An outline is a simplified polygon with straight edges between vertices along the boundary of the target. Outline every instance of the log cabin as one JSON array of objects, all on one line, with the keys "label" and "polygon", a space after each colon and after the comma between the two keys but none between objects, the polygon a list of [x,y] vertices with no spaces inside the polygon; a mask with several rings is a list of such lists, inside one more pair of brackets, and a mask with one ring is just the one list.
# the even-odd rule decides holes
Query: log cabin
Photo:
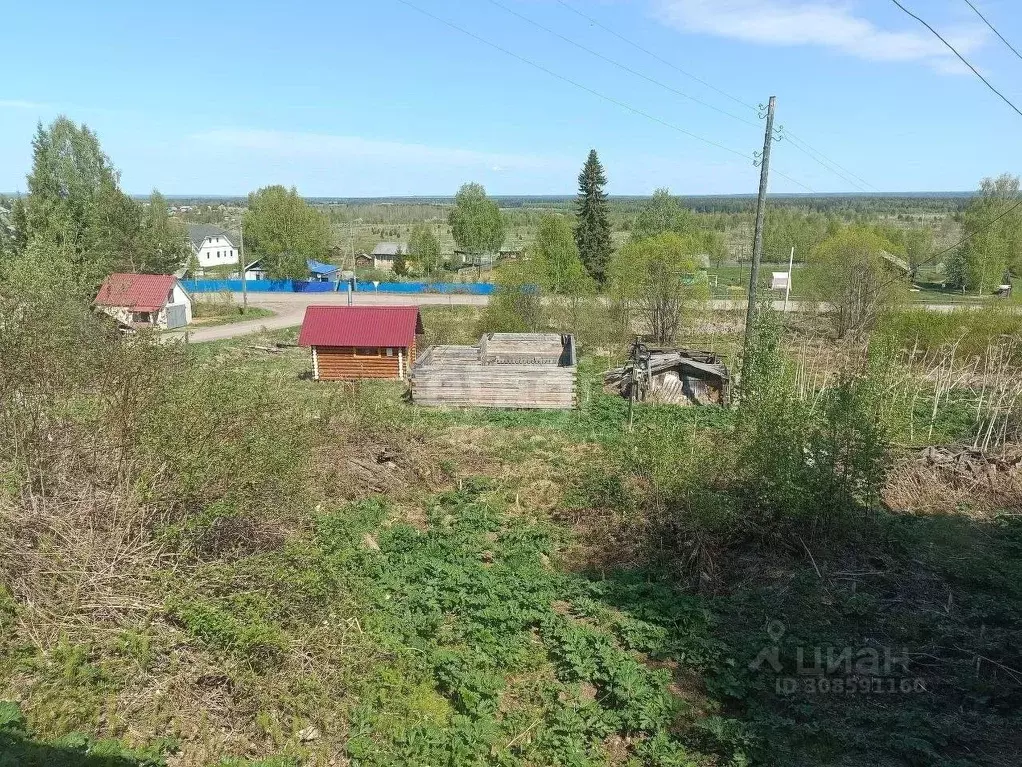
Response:
[{"label": "log cabin", "polygon": [[418,306],[308,306],[306,311],[299,337],[299,346],[311,347],[315,381],[334,381],[368,379],[389,380],[406,380],[416,357],[416,337],[424,333]]}]

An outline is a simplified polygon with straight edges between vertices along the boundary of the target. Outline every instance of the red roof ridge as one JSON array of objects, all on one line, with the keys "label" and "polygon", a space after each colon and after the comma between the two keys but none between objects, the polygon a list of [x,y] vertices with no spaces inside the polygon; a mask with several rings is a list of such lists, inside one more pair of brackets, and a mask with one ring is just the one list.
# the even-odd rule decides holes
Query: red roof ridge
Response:
[{"label": "red roof ridge", "polygon": [[414,336],[423,332],[420,310],[416,305],[355,306],[339,305],[308,305],[306,310],[298,342],[301,346],[370,347],[409,347],[414,341]]},{"label": "red roof ridge", "polygon": [[141,273],[112,273],[106,277],[94,301],[94,305],[113,307],[130,307],[139,311],[158,311],[168,304],[168,294],[179,281],[172,275]]}]

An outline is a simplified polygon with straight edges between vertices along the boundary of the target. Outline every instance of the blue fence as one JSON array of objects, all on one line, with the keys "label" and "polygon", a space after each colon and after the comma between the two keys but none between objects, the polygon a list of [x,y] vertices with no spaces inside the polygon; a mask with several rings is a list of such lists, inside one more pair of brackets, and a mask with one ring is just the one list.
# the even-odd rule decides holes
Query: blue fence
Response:
[{"label": "blue fence", "polygon": [[491,283],[446,283],[398,282],[380,283],[376,289],[371,282],[359,282],[356,287],[356,292],[381,292],[415,294],[431,293],[450,294],[485,295],[492,295],[497,287]]},{"label": "blue fence", "polygon": [[[377,288],[370,282],[359,282],[356,287],[356,292],[370,293],[375,292],[387,293],[418,294],[434,293],[445,294],[490,295],[497,289],[495,285],[488,283],[433,283],[411,282],[381,282]],[[248,280],[246,285],[248,292],[276,292],[295,293],[332,292],[339,289],[343,293],[347,288],[346,283],[288,280]],[[218,280],[205,279],[201,280],[182,280],[183,287],[190,293],[228,292],[242,292],[242,283],[241,279],[224,279]]]}]

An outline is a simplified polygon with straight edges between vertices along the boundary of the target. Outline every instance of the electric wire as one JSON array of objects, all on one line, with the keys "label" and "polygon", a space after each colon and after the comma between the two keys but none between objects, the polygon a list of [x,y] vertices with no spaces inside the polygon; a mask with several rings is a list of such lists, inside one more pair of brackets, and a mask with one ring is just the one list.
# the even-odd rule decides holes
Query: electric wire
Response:
[{"label": "electric wire", "polygon": [[[599,91],[552,70],[541,64],[508,49],[427,10],[407,0],[395,0],[400,3],[475,40],[561,81],[639,116],[647,119],[708,145],[737,156],[747,161],[753,160],[754,156],[729,147],[704,137]],[[781,171],[775,170],[776,174],[788,180],[811,193],[815,193],[814,189]]]},{"label": "electric wire", "polygon": [[1022,59],[1022,55],[998,30],[979,10],[970,0],[963,0],[976,14],[994,33],[1018,58]]},{"label": "electric wire", "polygon": [[[657,61],[742,106],[758,112],[758,108],[703,79],[690,73],[576,8],[564,0],[556,0],[559,4],[588,22]],[[786,130],[784,135],[794,139],[793,147],[859,191],[867,192],[866,186],[878,192],[876,187],[842,166],[791,132]],[[576,42],[505,6],[497,0],[489,0],[493,4],[539,28],[587,52],[674,93],[679,93],[670,86],[608,58]],[[745,120],[706,103],[687,94],[681,93],[680,95],[747,124]]]},{"label": "electric wire", "polygon": [[754,111],[758,111],[758,107],[739,98],[690,73],[621,34],[563,0],[556,0],[559,4],[592,24],[643,53],[696,82],[741,105]]},{"label": "electric wire", "polygon": [[1022,111],[1000,91],[995,87],[949,42],[932,26],[913,12],[908,9],[898,0],[891,0],[894,4],[908,15],[913,18],[924,26],[932,33],[962,61],[989,89],[999,97],[1020,116],[1022,116]]}]

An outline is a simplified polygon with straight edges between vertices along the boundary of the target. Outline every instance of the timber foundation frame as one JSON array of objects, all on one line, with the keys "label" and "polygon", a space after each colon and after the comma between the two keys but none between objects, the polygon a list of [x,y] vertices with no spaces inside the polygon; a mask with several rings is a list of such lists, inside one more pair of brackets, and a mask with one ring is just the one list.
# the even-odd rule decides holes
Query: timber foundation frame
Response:
[{"label": "timber foundation frame", "polygon": [[476,407],[519,409],[572,409],[576,404],[576,354],[574,337],[569,334],[525,334],[496,333],[484,335],[477,346],[436,346],[428,348],[411,368],[412,399],[416,404],[430,406]]}]

